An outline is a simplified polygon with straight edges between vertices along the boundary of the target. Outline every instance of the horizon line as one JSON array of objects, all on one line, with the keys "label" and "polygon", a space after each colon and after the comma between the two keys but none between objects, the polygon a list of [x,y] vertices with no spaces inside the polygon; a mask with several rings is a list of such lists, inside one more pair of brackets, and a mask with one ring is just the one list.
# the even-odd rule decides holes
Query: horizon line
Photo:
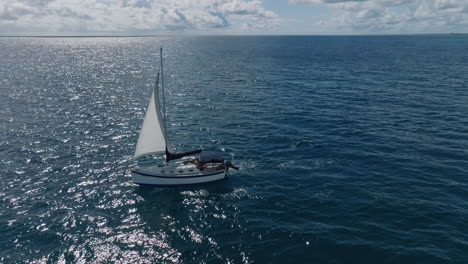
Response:
[{"label": "horizon line", "polygon": [[468,35],[468,33],[448,32],[450,33],[392,33],[384,34],[386,33],[372,34],[257,34],[259,35],[251,34],[192,34],[180,35],[172,34],[174,35],[166,34],[137,35],[126,34],[118,35],[52,35],[0,35],[0,38],[6,37],[43,38],[87,38],[109,37],[109,38],[116,37],[182,37],[231,37],[242,36],[249,37],[288,36],[401,36],[424,35]]}]

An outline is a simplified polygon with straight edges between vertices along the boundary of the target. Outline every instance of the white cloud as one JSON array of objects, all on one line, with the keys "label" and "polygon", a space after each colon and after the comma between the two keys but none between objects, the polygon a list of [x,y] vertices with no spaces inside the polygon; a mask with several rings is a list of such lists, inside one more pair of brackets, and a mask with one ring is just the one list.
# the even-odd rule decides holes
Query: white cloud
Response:
[{"label": "white cloud", "polygon": [[239,28],[248,24],[253,25],[248,28],[267,28],[275,25],[279,20],[279,16],[273,12],[265,9],[260,0],[200,0],[196,1],[184,0],[125,0],[119,1],[109,0],[0,0],[0,34],[16,33],[20,34],[24,32],[32,33],[36,32],[59,33],[79,33],[108,32],[113,33],[150,32],[154,33],[187,32],[213,32],[217,30]]},{"label": "white cloud", "polygon": [[441,33],[449,31],[459,31],[466,32],[468,28],[468,0],[288,0],[292,4],[316,4],[327,5],[335,11],[335,15],[327,20],[321,21],[321,25],[343,32],[362,33]]},{"label": "white cloud", "polygon": [[321,3],[329,4],[345,2],[353,2],[368,1],[366,0],[289,0],[290,3],[297,4],[323,4]]},{"label": "white cloud", "polygon": [[302,21],[303,29],[293,27],[291,21],[295,21],[293,15],[287,21],[264,7],[262,0],[89,0],[0,0],[0,35],[31,34],[129,34],[180,33],[231,33],[254,34],[275,33],[276,26],[282,23],[283,33],[293,32],[300,33],[315,33],[307,30],[324,33],[419,33],[466,32],[468,28],[468,0],[277,0],[287,1],[297,8],[301,5],[317,5],[327,7],[328,17],[322,16]]}]

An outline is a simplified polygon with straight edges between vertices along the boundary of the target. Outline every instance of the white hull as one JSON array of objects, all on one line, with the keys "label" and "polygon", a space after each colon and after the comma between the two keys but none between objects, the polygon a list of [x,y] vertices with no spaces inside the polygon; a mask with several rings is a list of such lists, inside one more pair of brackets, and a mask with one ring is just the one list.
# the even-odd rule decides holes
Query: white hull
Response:
[{"label": "white hull", "polygon": [[134,183],[144,185],[184,185],[204,183],[220,180],[226,178],[226,172],[225,170],[218,172],[207,173],[196,175],[184,175],[170,176],[150,174],[143,173],[136,171],[131,171],[132,178]]},{"label": "white hull", "polygon": [[195,165],[183,165],[181,161],[172,163],[168,166],[158,166],[138,168],[132,170],[131,172],[132,178],[134,183],[144,185],[183,185],[203,183],[215,181],[223,179],[226,177],[226,169],[215,169],[199,170]]}]

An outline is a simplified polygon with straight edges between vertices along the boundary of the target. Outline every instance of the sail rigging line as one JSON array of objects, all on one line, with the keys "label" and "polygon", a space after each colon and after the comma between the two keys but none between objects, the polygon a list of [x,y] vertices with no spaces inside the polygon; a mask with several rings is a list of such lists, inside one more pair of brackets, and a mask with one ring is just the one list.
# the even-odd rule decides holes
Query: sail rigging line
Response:
[{"label": "sail rigging line", "polygon": [[160,51],[160,61],[161,83],[162,114],[163,124],[164,135],[166,147],[165,151],[166,157],[166,162],[188,156],[200,153],[203,150],[196,150],[180,153],[176,153],[171,144],[167,134],[167,112],[165,96],[164,76],[163,57],[163,49],[161,46]]},{"label": "sail rigging line", "polygon": [[[166,117],[166,108],[164,83],[164,79],[163,64],[163,49],[161,46],[160,51],[160,63],[161,81],[161,88],[162,94],[161,92],[162,98],[162,110],[163,118],[165,121]],[[164,123],[164,127],[166,126]]]},{"label": "sail rigging line", "polygon": [[163,49],[161,46],[160,51],[160,61],[161,81],[161,94],[162,108],[161,106],[162,112],[162,124],[163,128],[166,147],[166,161],[169,161],[167,153],[174,152],[175,152],[169,139],[167,132],[167,109],[165,97],[164,75],[163,58]]},{"label": "sail rigging line", "polygon": [[162,109],[163,125],[165,140],[166,145],[166,149],[167,149],[170,143],[168,142],[167,129],[167,122],[166,109],[165,92],[164,81],[163,62],[163,49],[161,46],[160,51],[160,61],[161,81],[161,89],[162,105]]}]

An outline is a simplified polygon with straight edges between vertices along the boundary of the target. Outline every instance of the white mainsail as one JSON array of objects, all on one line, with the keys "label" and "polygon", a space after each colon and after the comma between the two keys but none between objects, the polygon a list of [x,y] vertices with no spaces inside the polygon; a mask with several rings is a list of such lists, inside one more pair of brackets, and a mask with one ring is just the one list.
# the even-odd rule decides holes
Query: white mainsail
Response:
[{"label": "white mainsail", "polygon": [[134,160],[147,155],[162,153],[165,153],[166,147],[166,138],[163,124],[163,120],[161,115],[159,99],[159,91],[158,87],[159,77],[160,72],[158,71],[156,84],[153,91],[145,116],[138,140],[137,145],[134,156]]}]

